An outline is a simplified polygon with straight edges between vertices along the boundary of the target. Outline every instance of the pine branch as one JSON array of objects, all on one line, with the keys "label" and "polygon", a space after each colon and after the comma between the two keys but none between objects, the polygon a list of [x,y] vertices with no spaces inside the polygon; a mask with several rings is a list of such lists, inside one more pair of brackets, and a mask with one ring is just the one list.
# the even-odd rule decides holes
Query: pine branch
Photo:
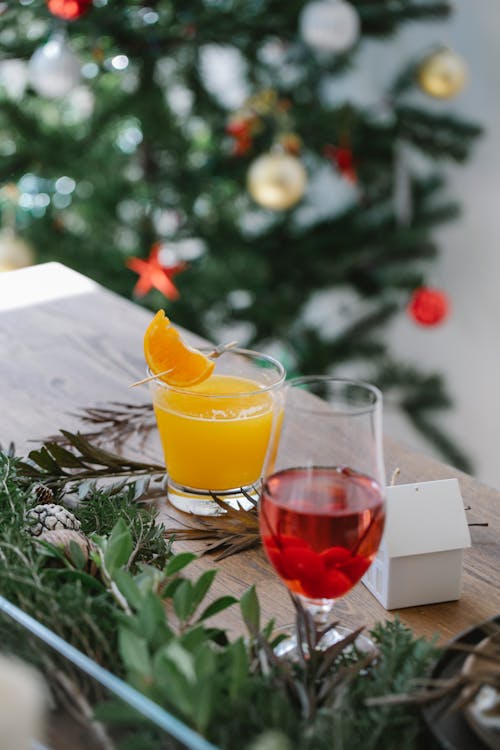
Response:
[{"label": "pine branch", "polygon": [[[85,407],[81,412],[71,415],[81,419],[83,423],[93,425],[96,429],[82,434],[88,441],[97,440],[101,443],[105,443],[114,447],[116,451],[120,450],[131,436],[136,435],[140,436],[140,448],[144,447],[147,437],[156,427],[153,409],[151,402],[136,404],[121,402],[110,402],[110,407]],[[65,433],[61,431],[58,435],[48,437],[47,441],[61,445],[67,445],[71,443]]]},{"label": "pine branch", "polygon": [[378,0],[378,2],[365,3],[361,2],[356,5],[358,11],[363,21],[363,30],[367,35],[384,36],[391,34],[404,22],[427,19],[431,21],[438,21],[446,17],[450,14],[452,7],[450,2],[430,0],[426,3],[419,0]]},{"label": "pine branch", "polygon": [[260,546],[261,542],[256,503],[248,494],[247,499],[252,503],[252,507],[247,510],[242,508],[236,509],[231,507],[216,495],[212,493],[212,498],[225,513],[215,516],[197,517],[195,523],[185,523],[186,529],[170,528],[165,529],[165,536],[174,536],[177,540],[205,541],[209,542],[205,547],[202,554],[218,552],[214,559],[218,561],[240,552]]},{"label": "pine branch", "polygon": [[472,141],[481,135],[482,129],[475,124],[467,122],[451,114],[437,114],[406,105],[398,104],[396,108],[396,114],[398,118],[398,135],[412,143],[423,152],[436,159],[442,160],[447,157],[461,163],[468,157]]},{"label": "pine branch", "polygon": [[82,434],[60,430],[69,445],[69,449],[53,441],[45,441],[41,448],[30,452],[26,461],[18,461],[17,466],[20,478],[28,482],[38,481],[56,491],[82,489],[83,482],[87,490],[95,480],[111,479],[123,480],[118,486],[120,490],[128,481],[141,480],[143,492],[149,491],[149,482],[163,481],[165,474],[165,467],[158,464],[138,461],[124,457],[93,444]]}]

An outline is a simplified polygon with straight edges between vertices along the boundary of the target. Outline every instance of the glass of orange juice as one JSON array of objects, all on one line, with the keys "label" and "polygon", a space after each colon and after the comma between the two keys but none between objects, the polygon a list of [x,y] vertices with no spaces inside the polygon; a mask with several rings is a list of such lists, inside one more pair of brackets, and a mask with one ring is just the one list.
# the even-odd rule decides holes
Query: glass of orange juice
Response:
[{"label": "glass of orange juice", "polygon": [[168,500],[180,510],[201,515],[213,515],[221,512],[221,508],[213,499],[213,495],[233,506],[240,505],[247,508],[248,500],[244,494],[257,498],[264,464],[271,447],[271,435],[276,434],[275,424],[281,417],[281,394],[286,372],[282,364],[271,356],[246,349],[235,348],[227,351],[215,360],[215,368],[209,378],[194,386],[187,388],[174,387],[157,378],[151,381],[150,388],[168,475]]}]

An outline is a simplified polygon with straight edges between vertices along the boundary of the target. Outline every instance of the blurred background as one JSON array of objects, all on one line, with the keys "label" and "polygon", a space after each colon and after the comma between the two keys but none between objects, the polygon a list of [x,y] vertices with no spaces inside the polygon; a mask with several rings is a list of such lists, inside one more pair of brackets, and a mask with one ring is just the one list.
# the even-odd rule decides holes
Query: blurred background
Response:
[{"label": "blurred background", "polygon": [[499,398],[496,382],[500,356],[494,342],[500,303],[496,288],[496,178],[500,153],[496,145],[496,41],[500,9],[493,0],[446,2],[359,0],[187,0],[181,4],[166,0],[22,0],[0,4],[0,271],[56,259],[154,311],[162,306],[172,320],[218,343],[231,339],[278,355],[291,375],[323,371],[375,381],[384,390],[386,431],[395,438],[471,473],[489,484],[500,487],[500,467],[497,456]]}]

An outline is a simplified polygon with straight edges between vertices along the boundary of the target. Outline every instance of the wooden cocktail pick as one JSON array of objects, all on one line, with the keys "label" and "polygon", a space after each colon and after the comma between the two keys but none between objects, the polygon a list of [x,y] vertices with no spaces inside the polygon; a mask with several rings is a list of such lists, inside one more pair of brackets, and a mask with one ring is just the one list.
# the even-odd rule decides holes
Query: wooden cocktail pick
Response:
[{"label": "wooden cocktail pick", "polygon": [[[222,344],[213,349],[207,356],[212,359],[216,359],[217,358],[230,349],[234,348],[238,343],[237,341],[233,341],[226,344]],[[167,374],[172,371],[173,368],[157,373],[142,379],[131,384],[129,387],[130,388],[143,384],[147,383],[155,379]]]}]

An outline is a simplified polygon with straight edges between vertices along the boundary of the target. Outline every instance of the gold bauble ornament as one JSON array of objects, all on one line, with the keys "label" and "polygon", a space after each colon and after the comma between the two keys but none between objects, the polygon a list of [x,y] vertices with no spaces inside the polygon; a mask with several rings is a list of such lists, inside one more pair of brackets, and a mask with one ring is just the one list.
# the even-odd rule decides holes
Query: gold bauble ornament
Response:
[{"label": "gold bauble ornament", "polygon": [[247,181],[248,190],[254,200],[264,208],[274,210],[285,210],[291,208],[303,197],[307,183],[307,173],[301,161],[295,156],[282,152],[270,152],[259,157],[252,164],[248,172]]},{"label": "gold bauble ornament", "polygon": [[423,60],[418,69],[417,75],[419,84],[423,91],[432,97],[444,99],[450,98],[458,94],[463,88],[467,80],[467,70],[465,62],[454,52],[450,49],[442,49],[433,53]]},{"label": "gold bauble ornament", "polygon": [[5,227],[0,230],[0,272],[14,270],[32,265],[35,261],[34,253],[30,245],[16,233],[14,229],[10,227]]}]

